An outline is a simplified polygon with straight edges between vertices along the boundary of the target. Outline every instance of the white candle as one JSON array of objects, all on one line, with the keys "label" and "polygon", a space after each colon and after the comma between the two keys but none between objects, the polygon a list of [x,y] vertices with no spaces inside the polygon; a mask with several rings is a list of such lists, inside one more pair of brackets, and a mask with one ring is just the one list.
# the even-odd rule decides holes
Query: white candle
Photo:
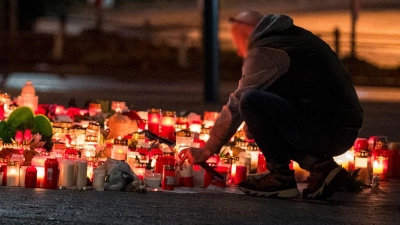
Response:
[{"label": "white candle", "polygon": [[383,171],[383,165],[382,163],[377,161],[376,159],[373,164],[373,174],[376,175],[382,175]]},{"label": "white candle", "polygon": [[144,175],[145,171],[145,168],[143,167],[135,167],[133,170],[134,174],[140,179],[143,180]]},{"label": "white candle", "polygon": [[348,168],[348,161],[345,155],[340,155],[336,157],[334,157],[334,161],[343,168],[347,170]]},{"label": "white candle", "polygon": [[74,180],[75,168],[74,162],[71,160],[66,160],[64,161],[63,170],[63,182],[61,186],[65,186],[67,188],[72,188],[74,184]]},{"label": "white candle", "polygon": [[87,166],[88,164],[86,160],[78,160],[75,162],[77,169],[77,176],[76,185],[79,190],[86,186],[87,184]]},{"label": "white candle", "polygon": [[308,172],[300,167],[298,163],[294,161],[293,162],[293,168],[295,172],[295,178],[298,183],[306,182],[308,175],[309,177],[309,172]]},{"label": "white candle", "polygon": [[48,157],[44,156],[34,156],[32,159],[31,165],[36,167],[37,171],[37,183],[36,187],[38,188],[42,188],[43,187],[44,173],[45,175],[44,166],[45,162]]},{"label": "white candle", "polygon": [[27,166],[21,166],[19,172],[19,186],[24,187],[25,187],[25,181],[26,169],[29,167]]},{"label": "white candle", "polygon": [[32,166],[39,167],[44,167],[45,163],[45,162],[48,157],[44,156],[34,156],[32,159],[31,164]]},{"label": "white candle", "polygon": [[367,168],[368,166],[368,158],[359,157],[355,157],[355,167],[358,168]]},{"label": "white candle", "polygon": [[14,162],[17,161],[19,162],[19,165],[23,165],[24,163],[24,158],[22,154],[13,154],[10,159],[10,161]]},{"label": "white candle", "polygon": [[58,182],[58,186],[65,186],[64,184],[65,170],[64,163],[65,165],[64,159],[60,158],[57,159],[59,164],[58,165],[59,173]]},{"label": "white candle", "polygon": [[106,171],[104,167],[101,166],[94,169],[93,187],[96,189],[94,190],[102,190],[103,184],[104,186],[105,177],[105,173]]},{"label": "white candle", "polygon": [[371,180],[371,166],[369,160],[369,158],[365,157],[355,157],[355,168],[359,168],[360,169],[358,175],[358,176],[364,183],[369,184]]},{"label": "white candle", "polygon": [[236,165],[237,167],[236,163],[233,163],[231,167],[230,182],[231,183],[235,182],[234,181],[235,175],[236,177]]},{"label": "white candle", "polygon": [[92,146],[85,146],[82,153],[82,157],[89,158],[94,158],[95,156],[95,148]]},{"label": "white candle", "polygon": [[260,151],[256,150],[257,151],[251,150],[246,151],[251,155],[250,169],[250,173],[255,173],[257,172],[258,162],[258,158],[259,152]]},{"label": "white candle", "polygon": [[37,183],[36,187],[38,188],[42,188],[43,186],[44,177],[45,173],[44,167],[38,166],[36,166],[37,172]]},{"label": "white candle", "polygon": [[91,163],[88,163],[87,168],[87,178],[92,179],[93,175],[93,169],[94,171],[93,167],[93,163],[89,162]]},{"label": "white candle", "polygon": [[19,166],[13,165],[8,165],[7,168],[7,186],[19,186]]},{"label": "white candle", "polygon": [[128,150],[128,146],[122,145],[113,145],[112,151],[111,153],[111,157],[112,159],[121,160],[126,160],[127,155],[129,148]]},{"label": "white candle", "polygon": [[182,166],[181,169],[182,170],[179,170],[180,177],[193,177],[193,165],[188,163],[188,162],[185,161]]},{"label": "white candle", "polygon": [[121,150],[117,151],[113,151],[112,154],[111,158],[117,160],[126,160],[127,153],[126,155],[126,153],[121,151]]},{"label": "white candle", "polygon": [[196,121],[196,123],[192,123],[189,127],[190,131],[193,132],[200,133],[201,131],[201,123],[200,121]]}]

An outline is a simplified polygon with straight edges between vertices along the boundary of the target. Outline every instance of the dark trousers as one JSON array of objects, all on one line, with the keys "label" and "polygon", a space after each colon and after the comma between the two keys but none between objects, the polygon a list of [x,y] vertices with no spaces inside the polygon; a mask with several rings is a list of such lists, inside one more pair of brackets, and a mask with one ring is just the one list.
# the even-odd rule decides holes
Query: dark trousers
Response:
[{"label": "dark trousers", "polygon": [[353,129],[328,126],[325,124],[315,124],[315,121],[305,121],[302,116],[297,113],[295,108],[287,101],[281,97],[268,92],[255,90],[250,90],[243,94],[239,104],[241,115],[254,139],[262,152],[266,157],[268,169],[271,170],[281,168],[287,168],[291,160],[298,162],[302,169],[311,170],[313,164],[319,160],[330,159],[347,151],[353,145],[359,130]]}]

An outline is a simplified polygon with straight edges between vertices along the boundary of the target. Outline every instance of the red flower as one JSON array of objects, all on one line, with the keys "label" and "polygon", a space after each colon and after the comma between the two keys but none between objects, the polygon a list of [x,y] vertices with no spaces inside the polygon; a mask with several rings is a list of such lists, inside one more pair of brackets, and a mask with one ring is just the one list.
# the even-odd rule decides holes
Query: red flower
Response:
[{"label": "red flower", "polygon": [[22,131],[16,131],[15,140],[18,144],[21,144],[23,140],[23,135]]},{"label": "red flower", "polygon": [[33,136],[32,137],[32,133],[30,129],[26,129],[24,132],[24,140],[26,141],[30,141],[31,140]]}]

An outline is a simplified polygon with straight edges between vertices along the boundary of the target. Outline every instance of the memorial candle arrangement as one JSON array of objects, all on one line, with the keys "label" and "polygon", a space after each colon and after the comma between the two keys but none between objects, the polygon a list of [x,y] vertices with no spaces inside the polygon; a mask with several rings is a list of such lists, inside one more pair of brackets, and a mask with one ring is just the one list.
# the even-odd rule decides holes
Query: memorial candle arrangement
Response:
[{"label": "memorial candle arrangement", "polygon": [[[175,111],[166,111],[159,109],[152,108],[147,111],[139,113],[142,120],[147,122],[147,128],[138,125],[138,130],[133,133],[129,132],[115,139],[119,134],[109,138],[106,142],[111,145],[105,147],[101,145],[100,124],[95,121],[88,120],[77,122],[59,122],[53,121],[53,134],[52,138],[57,140],[48,156],[40,155],[33,158],[31,162],[32,166],[18,166],[23,164],[23,156],[18,154],[13,154],[10,160],[1,164],[2,184],[9,186],[18,186],[30,188],[41,187],[47,189],[85,189],[89,176],[95,190],[102,191],[107,178],[107,164],[102,165],[109,158],[126,162],[139,179],[143,180],[145,185],[152,190],[172,190],[176,187],[206,187],[210,185],[225,187],[227,182],[235,184],[245,181],[248,174],[266,172],[266,159],[252,140],[248,140],[244,135],[243,128],[244,123],[239,127],[237,132],[230,140],[237,144],[229,150],[229,154],[212,155],[206,162],[223,176],[225,180],[216,180],[213,176],[197,165],[192,165],[185,161],[179,169],[176,155],[184,148],[203,148],[209,137],[209,132],[219,116],[219,112],[205,112],[203,121],[200,115],[192,113],[184,117],[177,117]],[[372,136],[368,138],[357,138],[354,144],[354,148],[339,156],[335,157],[336,162],[349,171],[360,169],[358,176],[366,183],[370,183],[373,175],[382,179],[392,176],[400,176],[400,143],[394,147],[389,145],[385,136]],[[158,147],[156,142],[150,142],[146,132],[140,132],[139,128],[146,129],[160,137],[176,141],[175,149]],[[16,131],[15,140],[20,150],[21,146],[31,141],[33,137],[30,129]],[[295,170],[295,177],[298,182],[305,182],[308,176],[308,172],[300,168],[294,161],[291,168]],[[112,102],[111,108],[118,113],[127,110],[125,102]],[[90,103],[88,112],[91,116],[99,114],[101,110],[101,104]],[[54,106],[55,114],[61,115],[70,111],[61,106]],[[131,142],[128,149],[128,138]],[[43,148],[40,152],[47,152]],[[105,152],[95,151],[99,149]]]}]

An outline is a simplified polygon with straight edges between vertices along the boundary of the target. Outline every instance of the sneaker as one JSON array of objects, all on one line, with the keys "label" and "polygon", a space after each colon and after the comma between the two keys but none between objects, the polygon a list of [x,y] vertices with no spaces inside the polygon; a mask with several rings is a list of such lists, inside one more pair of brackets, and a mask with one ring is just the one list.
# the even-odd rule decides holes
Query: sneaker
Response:
[{"label": "sneaker", "polygon": [[347,171],[340,166],[333,160],[330,160],[314,165],[313,171],[311,171],[308,180],[308,186],[304,189],[302,193],[302,197],[306,199],[314,199],[323,200],[328,198],[332,196],[334,192],[340,189],[344,184],[348,175]]},{"label": "sneaker", "polygon": [[267,171],[260,173],[252,174],[248,174],[246,177],[246,181],[259,180],[265,176],[266,175],[270,173],[270,172],[268,169]]},{"label": "sneaker", "polygon": [[263,176],[253,177],[252,178],[240,183],[238,187],[241,191],[249,195],[261,197],[272,198],[292,198],[296,197],[300,195],[294,176],[294,171],[275,171],[268,173],[263,174]]}]

